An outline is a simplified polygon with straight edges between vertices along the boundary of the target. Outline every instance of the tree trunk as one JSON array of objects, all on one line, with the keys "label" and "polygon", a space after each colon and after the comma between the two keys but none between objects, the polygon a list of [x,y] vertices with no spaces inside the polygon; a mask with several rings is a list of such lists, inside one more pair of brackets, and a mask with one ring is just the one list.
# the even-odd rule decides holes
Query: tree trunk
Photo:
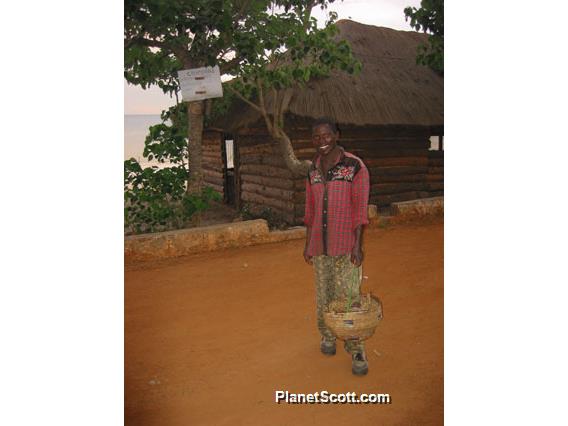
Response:
[{"label": "tree trunk", "polygon": [[194,101],[188,103],[188,134],[189,172],[186,193],[201,193],[203,184],[202,157],[202,141],[204,114],[203,101]]},{"label": "tree trunk", "polygon": [[272,136],[277,141],[281,151],[282,156],[289,170],[296,176],[306,176],[311,162],[306,160],[298,160],[295,154],[290,138],[281,130],[277,129]]}]

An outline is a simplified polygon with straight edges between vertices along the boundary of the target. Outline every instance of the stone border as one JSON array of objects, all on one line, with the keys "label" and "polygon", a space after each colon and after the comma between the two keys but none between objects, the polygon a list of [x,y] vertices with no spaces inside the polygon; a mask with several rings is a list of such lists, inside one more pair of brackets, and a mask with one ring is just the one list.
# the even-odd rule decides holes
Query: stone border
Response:
[{"label": "stone border", "polygon": [[443,215],[444,209],[444,197],[432,197],[430,198],[426,198],[402,202],[396,202],[391,204],[391,210],[393,215],[400,219],[423,217],[428,216]]},{"label": "stone border", "polygon": [[247,246],[263,240],[269,233],[267,222],[263,220],[248,221],[202,227],[155,233],[130,236],[125,237],[125,259],[130,260],[141,260],[160,259],[216,250],[223,248]]},{"label": "stone border", "polygon": [[[282,231],[269,231],[267,222],[263,219],[253,220],[224,224],[156,233],[129,236],[125,236],[124,245],[125,262],[162,259],[218,250],[226,248],[243,247],[260,244],[279,242],[305,238],[306,228],[301,226]],[[441,208],[443,212],[443,197],[416,200],[400,203],[393,203],[393,212],[399,217],[404,218],[408,216],[425,215],[436,213]],[[368,215],[371,228],[388,226],[393,221],[391,216],[379,216],[375,205],[369,205]]]}]

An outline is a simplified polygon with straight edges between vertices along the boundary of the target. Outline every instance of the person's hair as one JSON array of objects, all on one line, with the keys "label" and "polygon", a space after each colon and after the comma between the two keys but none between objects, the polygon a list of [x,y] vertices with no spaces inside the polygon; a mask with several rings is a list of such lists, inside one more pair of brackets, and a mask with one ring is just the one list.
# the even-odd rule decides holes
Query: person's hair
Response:
[{"label": "person's hair", "polygon": [[328,125],[332,132],[337,133],[339,132],[339,129],[336,123],[332,118],[328,117],[323,117],[316,119],[312,124],[312,131],[317,127],[321,125]]}]

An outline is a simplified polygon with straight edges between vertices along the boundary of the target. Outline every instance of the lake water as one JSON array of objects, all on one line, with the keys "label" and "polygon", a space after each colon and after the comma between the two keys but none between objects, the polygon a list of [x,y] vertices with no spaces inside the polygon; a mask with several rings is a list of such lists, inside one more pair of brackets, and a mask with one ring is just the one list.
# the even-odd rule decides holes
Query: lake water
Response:
[{"label": "lake water", "polygon": [[139,161],[142,166],[146,168],[149,165],[158,165],[157,161],[148,162],[147,159],[143,158],[144,142],[146,137],[149,132],[148,127],[161,123],[160,115],[124,115],[124,159],[134,158]]}]

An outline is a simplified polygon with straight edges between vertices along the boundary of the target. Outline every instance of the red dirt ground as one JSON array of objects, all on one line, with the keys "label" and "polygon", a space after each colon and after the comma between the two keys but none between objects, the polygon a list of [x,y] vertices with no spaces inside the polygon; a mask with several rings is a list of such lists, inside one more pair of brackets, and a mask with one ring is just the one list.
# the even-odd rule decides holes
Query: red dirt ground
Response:
[{"label": "red dirt ground", "polygon": [[[315,323],[315,300],[312,268],[302,260],[303,240],[200,254],[179,259],[126,266],[125,278],[125,425],[345,425],[443,425],[443,223],[366,230],[365,241],[364,290],[371,290],[382,299],[385,317],[368,343],[369,373],[363,377],[352,376],[350,358],[338,344],[337,356],[326,357],[319,352],[319,337]],[[299,393],[331,392],[390,393],[392,403],[388,405],[309,405],[275,404],[275,390]]]}]

